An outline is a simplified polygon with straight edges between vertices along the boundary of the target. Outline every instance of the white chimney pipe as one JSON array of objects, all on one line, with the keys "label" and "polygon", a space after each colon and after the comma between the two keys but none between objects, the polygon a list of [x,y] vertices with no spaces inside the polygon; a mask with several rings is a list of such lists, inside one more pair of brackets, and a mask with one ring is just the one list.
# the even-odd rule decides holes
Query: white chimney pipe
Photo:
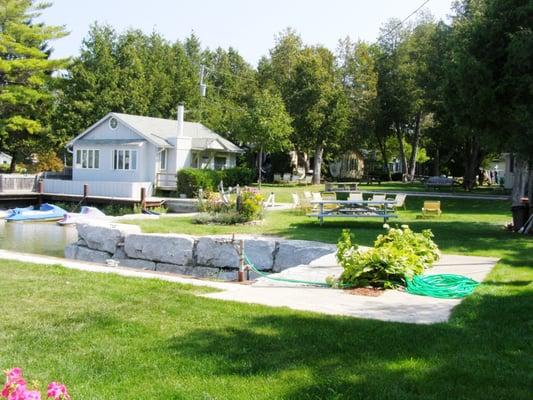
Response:
[{"label": "white chimney pipe", "polygon": [[178,137],[182,137],[183,136],[184,122],[184,112],[185,112],[183,103],[177,106],[177,114],[178,130],[177,135]]}]

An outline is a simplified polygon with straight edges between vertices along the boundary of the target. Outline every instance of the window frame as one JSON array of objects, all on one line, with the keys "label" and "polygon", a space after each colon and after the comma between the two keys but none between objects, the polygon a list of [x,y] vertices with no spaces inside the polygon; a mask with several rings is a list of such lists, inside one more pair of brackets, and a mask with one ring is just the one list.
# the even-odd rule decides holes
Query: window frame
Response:
[{"label": "window frame", "polygon": [[[228,157],[226,156],[222,156],[214,156],[213,159],[213,166],[214,170],[225,170],[228,166]],[[217,159],[222,159],[222,158],[224,159],[224,163],[219,169],[220,164],[217,164]]]},{"label": "window frame", "polygon": [[[159,170],[162,171],[166,171],[168,166],[168,149],[164,148],[159,154]],[[164,163],[162,162],[164,159]],[[164,158],[163,156],[164,153]]]},{"label": "window frame", "polygon": [[[138,164],[138,150],[134,149],[112,149],[112,169],[115,171],[136,171]],[[128,168],[125,168],[127,164]]]},{"label": "window frame", "polygon": [[100,149],[89,148],[91,149],[76,149],[75,160],[74,165],[76,169],[81,169],[96,170],[100,169]]}]

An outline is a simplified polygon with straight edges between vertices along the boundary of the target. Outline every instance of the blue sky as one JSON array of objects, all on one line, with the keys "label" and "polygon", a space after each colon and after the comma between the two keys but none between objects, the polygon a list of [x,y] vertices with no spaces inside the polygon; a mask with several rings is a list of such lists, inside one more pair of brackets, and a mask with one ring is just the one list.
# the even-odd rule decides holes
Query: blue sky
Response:
[{"label": "blue sky", "polygon": [[[156,30],[172,41],[186,37],[193,31],[199,36],[203,45],[212,48],[233,46],[249,62],[255,65],[260,57],[268,53],[274,42],[274,35],[289,26],[295,28],[301,35],[305,43],[324,45],[334,50],[338,40],[346,36],[372,41],[378,37],[381,24],[391,17],[402,19],[421,4],[423,0],[276,0],[227,0],[223,1],[209,0],[196,1],[192,0],[52,0],[54,5],[41,16],[46,23],[64,25],[71,33],[68,37],[53,43],[55,57],[74,56],[78,54],[82,39],[87,33],[90,24],[96,21],[109,24],[121,31],[131,27],[141,29],[146,32]],[[445,18],[450,12],[452,0],[432,0],[424,7],[438,18]]]}]

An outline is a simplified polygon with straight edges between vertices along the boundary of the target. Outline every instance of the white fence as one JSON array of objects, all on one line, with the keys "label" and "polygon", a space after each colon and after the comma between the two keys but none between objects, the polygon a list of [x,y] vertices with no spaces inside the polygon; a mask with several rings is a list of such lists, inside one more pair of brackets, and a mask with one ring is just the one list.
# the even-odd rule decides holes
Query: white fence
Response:
[{"label": "white fence", "polygon": [[38,175],[32,174],[0,174],[0,192],[31,192],[36,190],[36,186]]},{"label": "white fence", "polygon": [[94,197],[131,198],[136,199],[140,199],[141,188],[145,187],[147,196],[152,196],[153,184],[150,182],[123,182],[89,181],[75,181],[52,179],[43,179],[44,186],[43,191],[47,194],[83,195],[84,191],[84,185],[88,184],[88,197]]}]

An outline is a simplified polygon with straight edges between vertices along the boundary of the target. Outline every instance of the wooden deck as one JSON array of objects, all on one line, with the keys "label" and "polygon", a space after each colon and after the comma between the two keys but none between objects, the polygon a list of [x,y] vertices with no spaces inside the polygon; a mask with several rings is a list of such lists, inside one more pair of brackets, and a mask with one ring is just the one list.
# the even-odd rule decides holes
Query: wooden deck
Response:
[{"label": "wooden deck", "polygon": [[[35,204],[47,202],[53,203],[56,202],[79,202],[83,199],[85,203],[94,204],[104,204],[137,205],[141,203],[141,198],[135,198],[112,197],[102,196],[90,196],[85,197],[82,195],[60,194],[54,193],[39,193],[31,191],[10,191],[8,192],[0,192],[0,206],[5,204],[8,205],[15,203],[20,204]],[[164,198],[154,197],[147,197],[145,203],[147,208],[157,207],[161,206],[165,200]]]}]

